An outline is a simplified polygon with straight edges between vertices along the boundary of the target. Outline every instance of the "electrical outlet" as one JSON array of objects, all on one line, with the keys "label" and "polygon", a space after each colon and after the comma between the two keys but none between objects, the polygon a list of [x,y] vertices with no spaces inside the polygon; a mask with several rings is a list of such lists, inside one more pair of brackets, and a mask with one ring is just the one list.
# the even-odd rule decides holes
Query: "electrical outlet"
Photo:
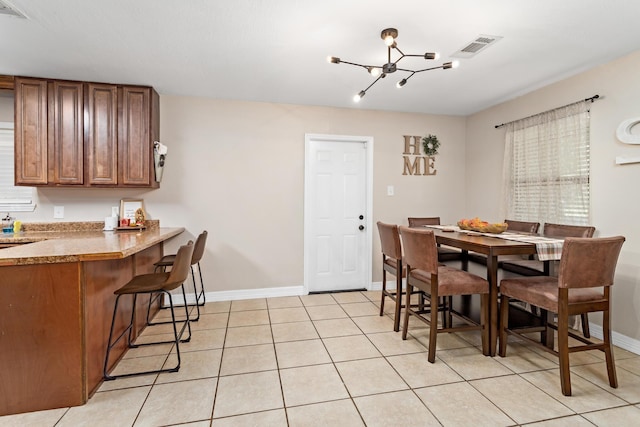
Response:
[{"label": "electrical outlet", "polygon": [[64,206],[54,206],[54,219],[60,219],[64,218]]},{"label": "electrical outlet", "polygon": [[119,207],[115,206],[113,207],[111,207],[111,216],[115,216],[115,217],[119,216]]}]

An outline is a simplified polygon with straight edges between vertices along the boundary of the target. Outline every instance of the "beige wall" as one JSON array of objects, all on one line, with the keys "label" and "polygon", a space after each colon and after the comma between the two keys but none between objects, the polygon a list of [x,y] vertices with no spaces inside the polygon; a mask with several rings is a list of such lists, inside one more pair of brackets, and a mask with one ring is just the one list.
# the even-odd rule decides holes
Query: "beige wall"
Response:
[{"label": "beige wall", "polygon": [[640,50],[630,55],[468,117],[467,126],[467,154],[466,170],[467,212],[493,220],[500,220],[500,186],[502,169],[491,165],[502,164],[504,129],[495,129],[494,125],[514,120],[599,94],[601,99],[591,105],[591,201],[592,223],[597,229],[597,236],[625,235],[626,239],[618,265],[614,295],[614,330],[636,340],[640,339],[640,207],[640,164],[615,165],[615,156],[640,156],[640,146],[624,145],[615,138],[615,131],[619,123],[626,119],[640,116],[640,82],[636,73],[640,66]]},{"label": "beige wall", "polygon": [[[162,96],[161,101],[162,141],[169,146],[168,166],[161,189],[146,197],[153,205],[175,199],[170,212],[165,211],[161,217],[186,226],[194,232],[207,227],[211,237],[210,276],[216,276],[216,281],[210,281],[209,290],[226,290],[303,285],[304,133],[374,136],[373,221],[405,223],[408,215],[439,215],[452,222],[464,205],[464,200],[451,195],[456,188],[462,188],[464,181],[464,160],[465,122],[463,118],[261,103],[222,101],[202,98]],[[438,173],[434,176],[402,176],[403,135],[423,135],[428,132],[437,134],[442,142],[441,154],[437,160]],[[374,281],[380,281],[378,232],[374,232]],[[386,196],[386,185],[395,185],[395,196]]]},{"label": "beige wall", "polygon": [[[460,196],[465,180],[465,118],[456,117],[231,101],[192,97],[161,96],[161,140],[169,149],[161,189],[155,190],[65,189],[41,188],[37,190],[38,206],[34,214],[17,214],[23,221],[53,221],[53,205],[65,206],[65,220],[102,220],[122,197],[143,197],[150,216],[167,226],[185,226],[189,233],[176,239],[182,242],[206,228],[209,232],[207,251],[202,264],[208,292],[303,285],[304,135],[310,133],[370,136],[374,137],[373,220],[406,224],[407,216],[438,215],[446,222],[454,222],[464,209],[464,198]],[[440,155],[436,158],[436,176],[403,176],[404,135],[424,135],[428,133],[437,134],[441,143]],[[373,237],[374,281],[381,281],[379,238],[375,229]],[[387,185],[395,186],[395,196],[386,196]],[[174,251],[178,242],[174,242],[166,249]]]}]

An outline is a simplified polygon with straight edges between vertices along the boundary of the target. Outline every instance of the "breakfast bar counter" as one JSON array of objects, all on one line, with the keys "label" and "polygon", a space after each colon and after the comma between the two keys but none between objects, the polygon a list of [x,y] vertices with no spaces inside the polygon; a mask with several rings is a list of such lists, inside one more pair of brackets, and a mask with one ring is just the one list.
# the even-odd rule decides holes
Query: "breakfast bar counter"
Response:
[{"label": "breakfast bar counter", "polygon": [[[84,404],[102,383],[102,370],[115,298],[114,291],[125,284],[135,275],[153,272],[153,264],[163,256],[163,243],[183,232],[183,228],[160,228],[157,223],[146,229],[116,232],[104,232],[89,223],[89,227],[48,231],[34,229],[15,234],[0,235],[0,244],[13,245],[0,251],[0,415],[80,405]],[[136,307],[121,303],[116,322],[116,332],[123,331],[131,314],[131,310],[135,310],[135,336],[145,327],[148,298],[139,298]],[[124,344],[114,349],[119,357],[112,357],[114,365],[126,350]]]}]

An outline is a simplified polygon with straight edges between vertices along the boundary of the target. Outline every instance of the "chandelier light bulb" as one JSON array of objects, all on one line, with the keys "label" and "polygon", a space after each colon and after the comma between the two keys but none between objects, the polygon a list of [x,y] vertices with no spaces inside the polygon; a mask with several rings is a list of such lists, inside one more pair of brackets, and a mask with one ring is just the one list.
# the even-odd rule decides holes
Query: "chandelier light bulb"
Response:
[{"label": "chandelier light bulb", "polygon": [[340,64],[340,58],[335,57],[331,56],[327,56],[327,62],[332,63]]},{"label": "chandelier light bulb", "polygon": [[396,85],[398,87],[396,88],[401,88],[406,84],[407,80],[408,79],[403,79],[399,81],[398,81]]},{"label": "chandelier light bulb", "polygon": [[457,61],[453,61],[452,64],[452,68],[454,68],[454,69],[459,67],[459,61],[455,60]]},{"label": "chandelier light bulb", "polygon": [[379,76],[381,72],[379,68],[375,67],[369,67],[368,70],[370,74],[374,77],[378,77]]},{"label": "chandelier light bulb", "polygon": [[353,97],[353,101],[355,102],[359,102],[364,95],[365,95],[365,91],[363,90],[361,91]]},{"label": "chandelier light bulb", "polygon": [[394,42],[394,40],[393,36],[389,35],[386,35],[388,36],[385,36],[384,41],[387,46],[391,46]]}]

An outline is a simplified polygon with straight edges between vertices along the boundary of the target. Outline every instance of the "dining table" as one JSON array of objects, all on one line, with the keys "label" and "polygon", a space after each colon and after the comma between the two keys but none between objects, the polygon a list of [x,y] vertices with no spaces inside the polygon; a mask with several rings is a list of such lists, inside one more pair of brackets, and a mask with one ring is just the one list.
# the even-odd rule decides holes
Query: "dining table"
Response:
[{"label": "dining table", "polygon": [[[487,260],[486,269],[486,276],[490,289],[490,305],[488,318],[490,343],[488,355],[495,356],[497,345],[499,321],[498,302],[499,295],[498,270],[499,257],[510,255],[535,255],[548,266],[549,261],[560,259],[563,240],[546,238],[542,236],[511,233],[492,234],[462,230],[456,226],[438,226],[422,226],[433,230],[437,244],[458,248],[462,250],[462,270],[468,270],[468,252],[470,251],[486,255]],[[548,274],[548,267],[544,269]]]}]

